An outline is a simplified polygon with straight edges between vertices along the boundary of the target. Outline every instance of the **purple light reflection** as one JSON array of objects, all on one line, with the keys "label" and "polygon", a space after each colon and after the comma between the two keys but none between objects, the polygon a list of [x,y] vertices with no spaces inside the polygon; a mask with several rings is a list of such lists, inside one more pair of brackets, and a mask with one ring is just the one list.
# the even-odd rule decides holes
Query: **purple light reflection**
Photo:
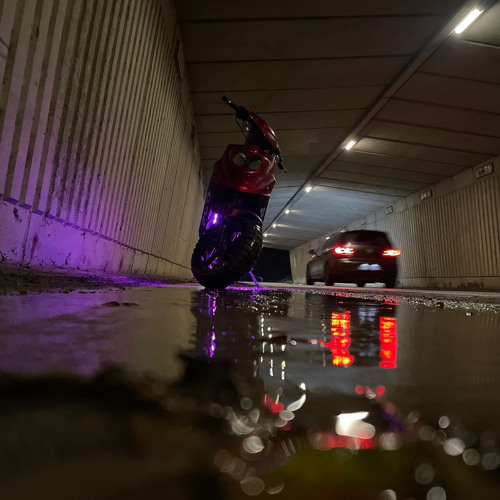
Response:
[{"label": "purple light reflection", "polygon": [[153,281],[145,279],[116,275],[106,275],[106,278],[110,279],[114,284],[119,285],[128,285],[146,287],[165,287],[170,285],[166,283],[159,281]]},{"label": "purple light reflection", "polygon": [[213,297],[211,294],[209,297],[208,303],[210,315],[213,317],[215,314],[217,310],[217,306],[216,297]]},{"label": "purple light reflection", "polygon": [[[86,290],[69,293],[52,293],[3,296],[0,302],[0,348],[3,354],[0,363],[0,371],[15,374],[68,373],[83,376],[92,376],[107,366],[114,365],[127,366],[134,370],[152,372],[167,378],[174,378],[182,373],[183,367],[177,353],[190,349],[190,334],[194,318],[188,308],[182,306],[191,303],[191,293],[196,287],[181,287],[173,286],[168,293],[152,288],[117,290]],[[168,326],[168,318],[176,318],[176,326]],[[176,334],[166,336],[171,327]]]},{"label": "purple light reflection", "polygon": [[215,341],[216,337],[215,332],[212,332],[211,340],[210,345],[210,349],[209,356],[212,357],[213,357],[216,347],[216,343]]}]

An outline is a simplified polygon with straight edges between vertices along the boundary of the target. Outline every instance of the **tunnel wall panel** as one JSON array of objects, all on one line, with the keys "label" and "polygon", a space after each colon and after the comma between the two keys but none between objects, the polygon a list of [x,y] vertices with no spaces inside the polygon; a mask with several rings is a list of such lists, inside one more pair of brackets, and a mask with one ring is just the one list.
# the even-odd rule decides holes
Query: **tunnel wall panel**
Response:
[{"label": "tunnel wall panel", "polygon": [[190,278],[190,254],[197,237],[197,221],[202,211],[203,197],[199,153],[187,80],[182,60],[182,49],[176,15],[171,3],[158,0],[12,0],[0,3],[0,260],[43,266],[61,266]]},{"label": "tunnel wall panel", "polygon": [[[392,214],[387,215],[384,208],[349,225],[347,229],[374,229],[388,232],[394,245],[402,250],[399,262],[399,285],[403,287],[427,287],[477,289],[500,289],[500,162],[498,158],[491,160],[495,166],[493,174],[476,179],[476,167],[465,171],[432,187],[433,197],[422,200],[419,193],[394,202]],[[294,282],[305,283],[305,270],[310,257],[308,250],[317,248],[327,235],[322,236],[292,250],[290,254]]]}]

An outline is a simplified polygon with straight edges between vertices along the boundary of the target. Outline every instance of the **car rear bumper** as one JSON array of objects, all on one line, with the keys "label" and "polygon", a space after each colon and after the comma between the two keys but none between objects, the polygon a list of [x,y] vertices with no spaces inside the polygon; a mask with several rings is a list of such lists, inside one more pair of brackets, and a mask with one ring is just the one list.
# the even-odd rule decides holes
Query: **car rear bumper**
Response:
[{"label": "car rear bumper", "polygon": [[[395,280],[397,275],[397,261],[387,261],[373,260],[369,261],[363,260],[343,259],[335,262],[332,269],[335,281],[354,282],[358,281],[373,282],[385,282]],[[377,265],[380,269],[376,269]]]}]

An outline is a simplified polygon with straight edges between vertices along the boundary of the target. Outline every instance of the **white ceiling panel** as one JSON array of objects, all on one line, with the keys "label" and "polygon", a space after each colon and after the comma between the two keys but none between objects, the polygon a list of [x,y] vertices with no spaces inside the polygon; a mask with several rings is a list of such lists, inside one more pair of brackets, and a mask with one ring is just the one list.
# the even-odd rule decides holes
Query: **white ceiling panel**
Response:
[{"label": "white ceiling panel", "polygon": [[[258,113],[260,117],[269,123],[273,123],[273,128],[277,134],[281,136],[281,132],[287,130],[320,129],[352,127],[358,120],[364,111],[363,109],[339,109],[341,110],[278,112],[262,113]],[[235,128],[234,113],[221,115],[207,115],[197,116],[196,121],[199,134],[219,132],[233,132]]]},{"label": "white ceiling panel", "polygon": [[428,73],[446,76],[446,75],[469,80],[481,81],[500,84],[500,52],[499,47],[491,46],[487,46],[469,43],[457,37],[453,37],[438,50],[422,67],[422,71]]},{"label": "white ceiling panel", "polygon": [[466,167],[470,167],[488,159],[489,155],[452,150],[409,143],[395,141],[395,140],[372,138],[363,138],[355,145],[364,151],[379,153],[386,153],[405,158],[420,160],[427,160],[439,163],[445,163],[452,165]]},{"label": "white ceiling panel", "polygon": [[472,134],[454,131],[446,130],[434,127],[425,127],[389,121],[374,119],[363,131],[364,137],[379,138],[394,141],[420,145],[431,146],[443,149],[448,149],[454,152],[459,151],[467,153],[479,153],[484,154],[490,157],[495,156],[496,151],[500,150],[500,137],[493,137],[480,134]]},{"label": "white ceiling panel", "polygon": [[453,164],[449,164],[417,159],[413,158],[409,159],[404,157],[388,154],[377,153],[373,151],[363,151],[361,147],[357,145],[356,149],[348,151],[344,151],[337,157],[341,161],[366,164],[376,168],[382,168],[386,167],[396,170],[416,172],[424,174],[433,174],[442,177],[446,177],[453,176],[463,168]]},{"label": "white ceiling panel", "polygon": [[397,95],[397,97],[415,101],[420,101],[464,109],[475,110],[500,114],[500,85],[492,83],[487,83],[483,81],[475,81],[453,76],[445,76],[420,72],[413,76]]},{"label": "white ceiling panel", "polygon": [[419,125],[442,130],[462,132],[493,137],[500,137],[500,114],[456,108],[438,105],[397,99],[393,99],[381,111],[377,117],[381,119],[401,123]]},{"label": "white ceiling panel", "polygon": [[384,86],[395,77],[409,60],[410,56],[394,56],[389,57],[338,58],[329,60],[317,59],[302,60],[299,64],[295,61],[249,62],[221,62],[188,64],[188,71],[192,91],[218,91],[222,94],[251,89],[262,90],[319,89],[323,88],[342,87]]},{"label": "white ceiling panel", "polygon": [[[258,113],[278,113],[312,111],[321,111],[351,109],[366,109],[383,90],[384,86],[362,86],[360,87],[347,87],[271,90],[231,91],[229,97],[238,103],[244,103],[247,108],[254,110]],[[221,91],[207,92],[192,92],[193,105],[196,117],[202,115],[219,115],[228,113],[228,107],[221,101]],[[298,117],[292,116],[291,123],[297,123]]]},{"label": "white ceiling panel", "polygon": [[253,0],[251,4],[229,0],[218,0],[216,4],[211,0],[183,0],[176,3],[180,21],[205,21],[215,19],[230,19],[275,18],[332,17],[371,16],[387,15],[391,16],[418,15],[427,15],[431,14],[447,16],[455,9],[459,7],[462,2],[455,0],[421,0],[417,2],[403,2],[399,0],[351,0],[345,2],[318,0],[308,0],[306,5],[303,0]]},{"label": "white ceiling panel", "polygon": [[186,23],[183,27],[185,57],[188,63],[235,61],[271,61],[340,58],[353,58],[367,56],[410,55],[416,52],[424,41],[443,23],[440,17],[428,16],[390,17],[355,17],[327,19],[303,19],[271,20],[234,23],[230,21],[203,23]]},{"label": "white ceiling panel", "polygon": [[445,176],[407,169],[399,169],[382,166],[378,166],[362,163],[357,163],[340,160],[335,160],[321,176],[327,176],[329,172],[338,172],[351,173],[366,176],[374,176],[382,179],[401,180],[427,184],[431,184],[439,182],[445,178]]}]

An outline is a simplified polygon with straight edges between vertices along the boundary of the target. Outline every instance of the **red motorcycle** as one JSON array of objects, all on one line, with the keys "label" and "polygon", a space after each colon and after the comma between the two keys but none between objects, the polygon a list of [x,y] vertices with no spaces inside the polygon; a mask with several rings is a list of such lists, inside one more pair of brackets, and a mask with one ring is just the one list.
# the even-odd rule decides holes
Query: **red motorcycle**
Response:
[{"label": "red motorcycle", "polygon": [[252,270],[260,255],[262,247],[262,226],[270,195],[275,183],[274,168],[276,162],[280,169],[284,169],[283,160],[276,136],[272,128],[255,113],[251,112],[224,96],[222,100],[235,111],[235,120],[247,139],[243,145],[228,144],[222,157],[216,162],[206,195],[205,203],[199,229],[199,239],[192,254],[191,267],[194,276],[200,284],[207,288],[222,289],[237,281]]}]

